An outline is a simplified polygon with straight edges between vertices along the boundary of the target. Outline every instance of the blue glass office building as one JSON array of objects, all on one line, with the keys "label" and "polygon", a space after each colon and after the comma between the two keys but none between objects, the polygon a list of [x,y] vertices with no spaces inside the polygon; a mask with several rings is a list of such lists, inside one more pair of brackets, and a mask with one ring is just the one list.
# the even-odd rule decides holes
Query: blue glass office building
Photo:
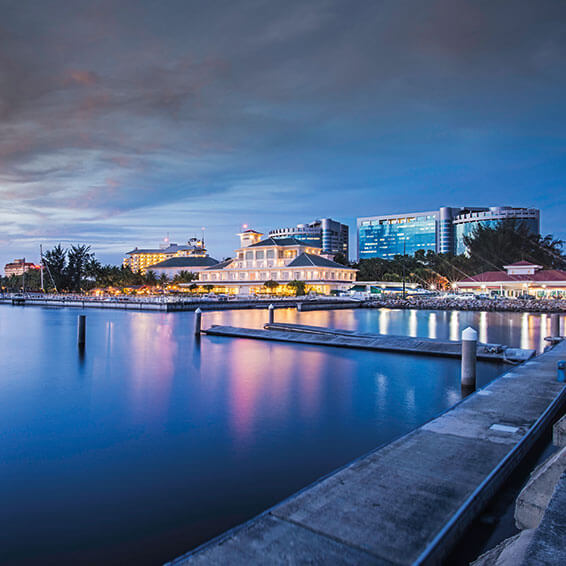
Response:
[{"label": "blue glass office building", "polygon": [[472,233],[478,225],[495,226],[503,219],[513,219],[521,221],[534,233],[538,234],[540,229],[540,210],[531,208],[499,207],[442,207],[437,211],[357,218],[358,238],[358,259],[379,258],[390,259],[403,254],[412,255],[418,250],[457,254],[465,253],[464,236]]}]

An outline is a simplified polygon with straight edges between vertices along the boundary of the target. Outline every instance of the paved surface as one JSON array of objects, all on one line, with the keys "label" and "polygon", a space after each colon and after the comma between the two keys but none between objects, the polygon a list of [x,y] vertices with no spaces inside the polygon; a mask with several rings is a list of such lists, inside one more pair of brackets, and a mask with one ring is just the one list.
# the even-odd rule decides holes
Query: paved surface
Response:
[{"label": "paved surface", "polygon": [[[566,341],[550,351],[513,369],[442,415],[402,438],[363,457],[293,496],[244,525],[232,530],[173,562],[175,566],[201,564],[351,564],[406,565],[416,563],[437,563],[510,473],[522,455],[559,414],[566,402],[566,388],[556,380],[556,362],[566,356]],[[555,529],[548,536],[555,537],[558,533]]]},{"label": "paved surface", "polygon": [[525,566],[536,566],[540,565],[553,566],[564,566],[566,562],[566,472],[564,472],[557,484],[541,523],[535,531],[521,563]]},{"label": "paved surface", "polygon": [[[243,328],[215,325],[204,331],[208,334],[221,336],[258,339],[338,347],[355,348],[373,350],[453,357],[461,357],[461,342],[448,342],[423,338],[365,333],[355,331],[339,330],[299,325],[276,324],[266,325],[269,330]],[[484,360],[499,361],[505,360],[522,362],[530,358],[535,354],[535,350],[520,349],[501,346],[501,351],[490,351],[481,343],[478,347],[478,359]]]}]

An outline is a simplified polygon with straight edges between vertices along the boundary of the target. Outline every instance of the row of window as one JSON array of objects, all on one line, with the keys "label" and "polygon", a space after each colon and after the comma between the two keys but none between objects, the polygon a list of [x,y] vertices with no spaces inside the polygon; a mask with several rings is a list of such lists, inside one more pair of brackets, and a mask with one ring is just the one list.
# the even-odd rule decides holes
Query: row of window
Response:
[{"label": "row of window", "polygon": [[353,281],[356,273],[347,271],[328,271],[324,270],[292,271],[287,271],[275,272],[245,271],[241,272],[229,271],[218,273],[199,273],[199,281],[244,281],[248,280],[252,281],[283,280],[289,281],[294,279],[297,280],[326,280]]}]

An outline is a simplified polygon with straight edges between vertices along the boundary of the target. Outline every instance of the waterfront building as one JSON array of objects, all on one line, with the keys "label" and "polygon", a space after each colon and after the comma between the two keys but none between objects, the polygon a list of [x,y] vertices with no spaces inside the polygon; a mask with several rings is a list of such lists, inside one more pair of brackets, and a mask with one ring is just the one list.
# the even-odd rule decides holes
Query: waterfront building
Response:
[{"label": "waterfront building", "polygon": [[431,251],[439,253],[463,254],[466,250],[463,237],[471,234],[477,226],[494,227],[503,220],[510,219],[520,221],[534,234],[540,234],[540,210],[533,208],[504,207],[442,207],[438,210],[423,212],[357,218],[358,244],[358,259],[376,258],[393,259],[395,255],[412,255],[418,250]]},{"label": "waterfront building", "polygon": [[126,257],[123,261],[123,266],[130,267],[133,272],[141,272],[143,275],[150,267],[152,268],[157,264],[176,257],[198,257],[203,258],[208,257],[207,251],[204,245],[204,240],[195,238],[191,238],[186,245],[179,245],[175,243],[169,243],[167,238],[159,248],[152,248],[140,249],[136,247],[133,251],[127,252]]},{"label": "waterfront building", "polygon": [[507,297],[517,297],[529,295],[539,298],[566,298],[566,271],[545,269],[541,266],[525,261],[521,261],[503,267],[505,271],[488,271],[462,280],[455,283],[455,287],[460,290],[476,292],[482,294],[494,294]]},{"label": "waterfront building", "polygon": [[339,253],[343,254],[347,260],[349,257],[349,226],[328,218],[325,218],[305,224],[299,224],[295,227],[274,229],[269,232],[269,236],[277,238],[283,238],[292,237],[309,245],[322,248],[323,253],[334,256]]},{"label": "waterfront building", "polygon": [[204,285],[213,285],[215,292],[246,295],[267,292],[267,287],[263,284],[270,280],[276,282],[279,286],[268,292],[276,294],[290,294],[287,284],[293,280],[305,282],[307,292],[312,291],[323,294],[329,294],[335,290],[345,290],[351,287],[356,275],[356,270],[333,261],[323,251],[321,247],[311,245],[292,237],[277,238],[272,236],[262,240],[263,233],[248,229],[240,234],[240,247],[235,250],[235,257],[199,272],[199,284]]},{"label": "waterfront building", "polygon": [[14,259],[13,262],[7,263],[4,268],[4,272],[6,277],[15,276],[20,276],[29,271],[34,270],[40,270],[41,266],[30,262],[26,262],[25,259]]},{"label": "waterfront building", "polygon": [[217,265],[219,261],[209,256],[202,257],[198,256],[175,256],[170,258],[149,267],[156,275],[158,277],[164,274],[170,279],[181,272],[186,271],[193,273],[197,273],[210,267]]}]

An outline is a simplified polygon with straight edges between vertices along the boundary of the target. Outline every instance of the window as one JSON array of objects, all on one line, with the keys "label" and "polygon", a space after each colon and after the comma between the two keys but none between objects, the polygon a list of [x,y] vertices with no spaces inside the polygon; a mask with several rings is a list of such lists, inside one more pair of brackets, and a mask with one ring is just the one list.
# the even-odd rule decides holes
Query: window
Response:
[{"label": "window", "polygon": [[272,249],[268,250],[267,250],[266,254],[266,258],[269,259],[274,259],[275,257],[275,251]]},{"label": "window", "polygon": [[262,249],[261,251],[256,251],[256,260],[263,260],[264,258],[265,253]]},{"label": "window", "polygon": [[246,251],[245,254],[245,259],[248,260],[253,260],[253,251]]}]

